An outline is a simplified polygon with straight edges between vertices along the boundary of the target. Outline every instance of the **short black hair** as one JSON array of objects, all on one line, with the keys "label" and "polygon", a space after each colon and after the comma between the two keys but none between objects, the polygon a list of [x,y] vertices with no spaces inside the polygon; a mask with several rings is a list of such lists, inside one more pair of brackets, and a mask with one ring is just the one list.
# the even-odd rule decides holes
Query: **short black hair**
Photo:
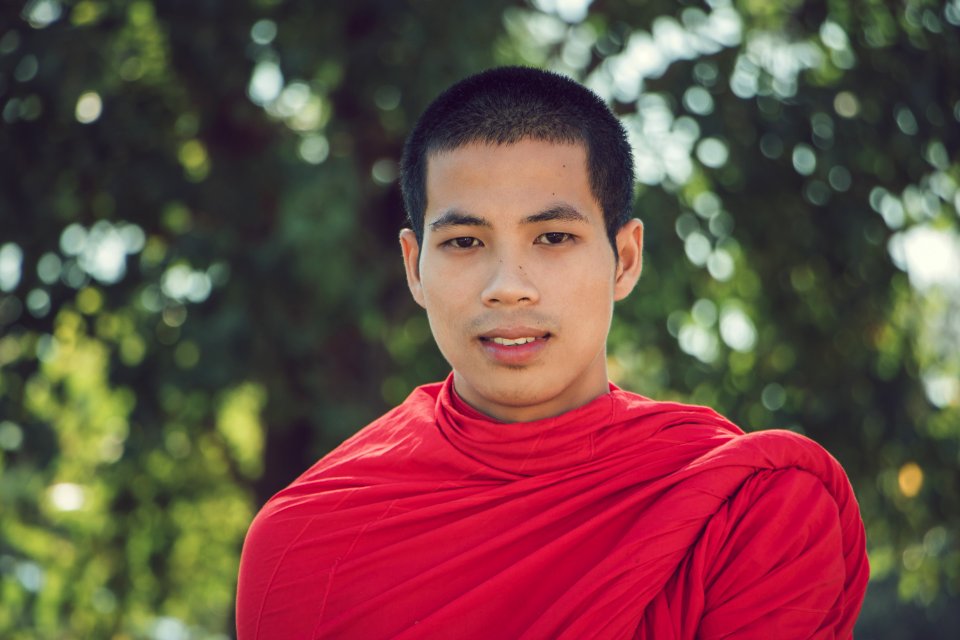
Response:
[{"label": "short black hair", "polygon": [[526,139],[564,144],[584,144],[586,151],[590,187],[603,213],[607,234],[616,256],[616,233],[632,215],[634,178],[632,153],[624,128],[605,103],[593,92],[570,78],[544,70],[522,67],[502,67],[487,70],[458,82],[439,95],[421,115],[405,143],[400,166],[400,184],[408,220],[421,246],[424,233],[427,161],[431,153],[453,150],[472,143],[511,144]]}]

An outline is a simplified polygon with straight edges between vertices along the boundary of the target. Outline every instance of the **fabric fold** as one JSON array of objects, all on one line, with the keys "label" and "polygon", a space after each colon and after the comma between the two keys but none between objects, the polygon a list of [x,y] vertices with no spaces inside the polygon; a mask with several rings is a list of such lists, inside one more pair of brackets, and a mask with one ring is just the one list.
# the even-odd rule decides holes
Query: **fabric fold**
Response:
[{"label": "fabric fold", "polygon": [[239,639],[266,638],[669,638],[718,637],[735,632],[746,637],[850,637],[868,575],[862,524],[850,485],[838,463],[816,443],[789,431],[744,432],[708,408],[652,400],[615,388],[586,405],[556,418],[511,425],[490,420],[461,401],[448,380],[416,389],[404,403],[355,435],[268,502],[250,527],[241,563],[237,618]]}]

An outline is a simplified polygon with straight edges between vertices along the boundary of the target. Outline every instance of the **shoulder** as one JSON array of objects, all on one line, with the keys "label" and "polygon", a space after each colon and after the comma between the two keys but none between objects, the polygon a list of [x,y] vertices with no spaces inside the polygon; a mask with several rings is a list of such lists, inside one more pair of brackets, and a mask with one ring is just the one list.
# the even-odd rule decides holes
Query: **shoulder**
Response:
[{"label": "shoulder", "polygon": [[[853,489],[842,466],[824,447],[806,436],[786,430],[774,429],[739,434],[721,441],[697,460],[693,466],[699,476],[695,482],[728,487],[728,496],[742,492],[746,487],[767,491],[783,491],[786,485],[794,486],[801,482],[815,482],[817,494],[822,494],[834,503],[852,537],[862,538],[862,522]],[[855,535],[857,527],[861,533]],[[799,504],[795,500],[789,504]]]},{"label": "shoulder", "polygon": [[[696,453],[683,468],[681,475],[709,472],[714,477],[718,474],[730,475],[731,482],[741,481],[753,473],[765,470],[792,469],[802,470],[818,478],[830,492],[842,500],[853,496],[846,474],[837,460],[818,443],[800,434],[782,429],[763,430],[746,433],[730,420],[709,407],[678,402],[653,400],[611,385],[616,423],[631,422],[644,425],[646,439],[642,444],[644,449],[681,449]],[[637,435],[631,432],[631,439]]]},{"label": "shoulder", "polygon": [[673,401],[655,400],[611,385],[611,394],[614,410],[614,421],[629,420],[642,420],[652,426],[656,432],[662,432],[680,429],[687,431],[708,431],[720,434],[742,435],[743,431],[738,426],[710,407]]},{"label": "shoulder", "polygon": [[302,478],[321,468],[328,468],[350,460],[366,459],[380,452],[415,445],[423,436],[424,431],[434,424],[435,409],[440,383],[417,387],[403,402],[359,430],[322,458],[301,476]]},{"label": "shoulder", "polygon": [[415,470],[418,454],[434,447],[436,436],[433,427],[437,384],[416,388],[405,401],[364,427],[317,461],[283,489],[271,497],[258,513],[253,525],[260,527],[279,518],[311,517],[329,507],[328,502],[339,500],[339,496],[352,495],[357,489],[396,481],[398,475]]},{"label": "shoulder", "polygon": [[815,545],[828,552],[832,561],[842,557],[841,511],[832,493],[817,476],[798,468],[760,470],[751,474],[726,501],[707,527],[713,535],[707,537],[715,547],[709,555],[715,580],[728,580],[734,587],[749,572],[754,572],[764,565],[776,566],[794,560]]},{"label": "shoulder", "polygon": [[741,429],[714,410],[708,407],[671,401],[655,400],[611,386],[611,418],[608,430],[616,444],[612,448],[614,456],[630,456],[642,461],[652,457],[671,461],[679,471],[743,434]]},{"label": "shoulder", "polygon": [[839,462],[820,444],[802,434],[780,429],[773,429],[746,433],[732,439],[711,453],[717,463],[728,465],[748,465],[758,470],[795,470],[804,472],[818,479],[830,493],[841,502],[852,500],[853,492],[846,474]]},{"label": "shoulder", "polygon": [[851,632],[865,592],[868,575],[862,524],[858,512],[844,507],[834,491],[816,475],[798,466],[759,471],[750,476],[712,519],[701,541],[704,568],[705,607],[699,630],[703,637],[818,637],[829,632],[829,637],[847,637]]},{"label": "shoulder", "polygon": [[739,478],[737,485],[710,523],[703,542],[705,557],[709,559],[705,584],[709,585],[702,629],[705,637],[723,637],[727,634],[762,637],[811,637],[828,629],[837,630],[837,637],[846,637],[852,629],[864,595],[869,574],[863,524],[853,490],[839,462],[821,446],[805,436],[785,430],[769,430],[740,435],[711,451],[704,462],[706,467]]}]

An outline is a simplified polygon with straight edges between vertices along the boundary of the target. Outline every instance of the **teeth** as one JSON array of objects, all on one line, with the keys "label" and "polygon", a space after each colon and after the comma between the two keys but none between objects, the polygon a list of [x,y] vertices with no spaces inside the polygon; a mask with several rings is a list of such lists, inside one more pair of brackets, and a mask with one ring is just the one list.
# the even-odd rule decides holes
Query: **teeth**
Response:
[{"label": "teeth", "polygon": [[537,339],[534,337],[523,337],[515,339],[510,339],[499,337],[495,337],[491,339],[494,343],[501,345],[508,346],[521,345],[535,341]]}]

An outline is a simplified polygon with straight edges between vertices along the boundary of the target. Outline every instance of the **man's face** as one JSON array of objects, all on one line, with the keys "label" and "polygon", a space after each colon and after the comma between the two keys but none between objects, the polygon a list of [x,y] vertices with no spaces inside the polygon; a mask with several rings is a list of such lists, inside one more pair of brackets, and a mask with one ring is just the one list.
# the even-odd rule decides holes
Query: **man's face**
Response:
[{"label": "man's face", "polygon": [[508,145],[471,144],[452,151],[433,154],[428,158],[423,242],[420,248],[412,231],[403,230],[401,240],[409,284],[415,300],[426,309],[432,331],[443,355],[453,367],[455,389],[466,402],[488,415],[504,421],[527,421],[556,415],[582,405],[607,391],[606,344],[614,302],[628,295],[640,274],[642,225],[634,219],[617,234],[618,263],[606,234],[602,212],[590,189],[584,147],[527,140]]}]

